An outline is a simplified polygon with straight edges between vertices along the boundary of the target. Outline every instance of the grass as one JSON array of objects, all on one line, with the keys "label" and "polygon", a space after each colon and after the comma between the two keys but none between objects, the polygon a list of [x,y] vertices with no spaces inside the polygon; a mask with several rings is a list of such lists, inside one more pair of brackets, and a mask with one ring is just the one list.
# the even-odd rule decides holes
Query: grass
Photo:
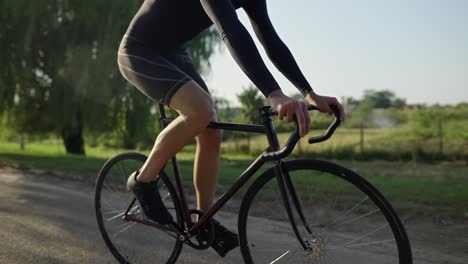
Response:
[{"label": "grass", "polygon": [[[426,163],[378,161],[357,161],[345,160],[338,163],[357,172],[362,175],[383,192],[399,209],[421,214],[440,214],[464,218],[468,218],[468,167],[466,162],[451,162],[430,164]],[[27,144],[25,150],[21,151],[17,143],[0,142],[0,163],[26,168],[35,168],[50,171],[59,171],[61,175],[78,175],[93,182],[97,173],[108,158],[126,150],[116,149],[111,150],[97,147],[86,149],[87,156],[67,155],[60,142],[48,141],[44,142]],[[254,158],[252,155],[239,154],[223,154],[221,161],[221,170],[219,182],[221,189],[225,190],[242,172]],[[183,177],[186,184],[191,185],[192,177],[193,151],[185,151],[178,156]],[[333,192],[336,187],[325,179],[319,185],[320,191]],[[304,183],[303,186],[310,186],[312,183]]]},{"label": "grass", "polygon": [[[361,151],[360,129],[340,127],[329,141],[311,145],[307,141],[309,136],[323,135],[324,131],[318,130],[311,131],[308,137],[300,140],[299,145],[292,153],[296,154],[302,153],[328,159],[330,158],[372,160],[374,159],[397,160],[404,160],[406,161],[414,159],[427,160],[437,160],[440,158],[439,147],[439,139],[434,137],[423,140],[414,136],[414,128],[408,125],[402,125],[386,129],[372,128],[365,128],[363,139],[363,154]],[[466,133],[460,127],[464,127],[468,128],[468,124],[456,128],[450,127],[450,134],[448,130],[443,137],[443,155],[446,160],[468,160],[468,141],[463,137],[451,131],[454,130],[460,133]],[[223,149],[228,152],[248,150],[247,139],[237,140],[229,140],[223,143]],[[266,137],[262,135],[251,137],[250,152],[257,153],[263,151],[268,144]],[[290,135],[290,133],[279,133],[278,136],[281,143],[284,144]]]}]

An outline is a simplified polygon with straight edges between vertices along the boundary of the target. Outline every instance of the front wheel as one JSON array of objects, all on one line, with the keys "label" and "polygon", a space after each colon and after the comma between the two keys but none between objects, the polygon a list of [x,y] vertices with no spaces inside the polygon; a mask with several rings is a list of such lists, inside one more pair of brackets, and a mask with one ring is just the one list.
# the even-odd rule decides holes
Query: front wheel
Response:
[{"label": "front wheel", "polygon": [[327,162],[315,160],[295,160],[283,163],[283,173],[290,176],[305,218],[305,223],[301,220],[289,194],[289,201],[299,233],[300,241],[294,232],[287,214],[273,169],[268,170],[255,181],[249,189],[242,203],[239,216],[239,236],[242,255],[246,263],[347,263],[412,264],[411,249],[406,232],[396,213],[380,192],[361,176],[341,166]]}]

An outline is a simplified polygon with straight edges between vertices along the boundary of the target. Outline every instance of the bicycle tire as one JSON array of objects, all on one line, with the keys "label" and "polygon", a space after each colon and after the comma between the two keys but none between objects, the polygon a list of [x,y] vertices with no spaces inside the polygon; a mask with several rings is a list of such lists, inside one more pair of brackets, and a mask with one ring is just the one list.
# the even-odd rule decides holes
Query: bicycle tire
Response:
[{"label": "bicycle tire", "polygon": [[[412,256],[410,244],[404,226],[393,208],[380,192],[366,180],[355,172],[333,163],[316,160],[294,160],[283,163],[283,171],[290,175],[306,219],[312,232],[307,232],[290,198],[289,200],[297,227],[301,229],[301,234],[306,244],[310,246],[308,251],[304,250],[294,233],[283,203],[273,168],[266,171],[250,186],[241,204],[238,223],[241,252],[245,263],[345,263],[367,263],[412,264]],[[364,251],[356,252],[365,247]],[[266,238],[264,233],[270,233]],[[329,198],[336,195],[335,199]]]},{"label": "bicycle tire", "polygon": [[[157,258],[159,264],[162,258],[161,254],[168,255],[166,263],[175,263],[181,251],[183,244],[180,240],[174,237],[168,240],[170,236],[162,230],[155,227],[131,221],[124,220],[122,217],[131,202],[135,199],[133,195],[126,190],[126,182],[129,175],[134,171],[140,168],[147,158],[144,154],[129,152],[116,155],[107,161],[104,165],[99,173],[96,183],[95,196],[95,210],[98,226],[105,243],[114,257],[121,263],[129,263],[136,264],[153,262]],[[167,207],[175,220],[180,225],[182,222],[182,218],[179,200],[175,189],[163,171],[159,173],[158,182],[160,193]],[[132,206],[130,213],[135,216],[140,218],[144,218],[142,213],[136,201]]]}]

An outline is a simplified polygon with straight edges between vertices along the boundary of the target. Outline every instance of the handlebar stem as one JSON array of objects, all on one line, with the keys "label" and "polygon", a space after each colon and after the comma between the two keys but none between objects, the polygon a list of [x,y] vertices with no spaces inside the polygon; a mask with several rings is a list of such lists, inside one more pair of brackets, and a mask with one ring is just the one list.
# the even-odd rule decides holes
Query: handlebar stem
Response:
[{"label": "handlebar stem", "polygon": [[272,151],[278,151],[280,147],[278,138],[277,136],[275,127],[274,127],[270,112],[271,112],[271,107],[267,106],[263,106],[259,110],[261,117],[261,122],[263,126],[265,129],[266,134],[269,144],[269,150]]}]

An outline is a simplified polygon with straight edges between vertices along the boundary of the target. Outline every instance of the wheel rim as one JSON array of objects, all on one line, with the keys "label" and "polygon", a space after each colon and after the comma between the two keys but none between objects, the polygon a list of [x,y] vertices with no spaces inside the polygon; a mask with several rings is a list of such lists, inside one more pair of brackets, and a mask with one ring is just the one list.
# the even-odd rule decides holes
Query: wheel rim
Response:
[{"label": "wheel rim", "polygon": [[[312,233],[307,232],[296,212],[294,217],[302,238],[307,246],[307,250],[301,246],[293,232],[283,205],[276,178],[272,175],[256,188],[255,195],[249,207],[244,232],[239,230],[244,237],[243,254],[247,262],[252,263],[382,263],[394,264],[411,262],[399,262],[405,258],[400,255],[411,254],[406,252],[399,252],[399,247],[404,248],[398,223],[389,224],[387,220],[396,217],[387,211],[388,207],[384,202],[380,204],[381,198],[364,184],[358,183],[360,189],[351,183],[356,180],[358,176],[344,170],[338,173],[325,168],[321,171],[310,171],[308,167],[300,166],[293,168],[289,172],[296,188],[305,215]],[[266,238],[264,234],[272,234]]]},{"label": "wheel rim", "polygon": [[[168,263],[174,263],[180,251],[182,244],[175,238],[175,234],[147,225],[124,219],[125,212],[129,207],[132,204],[128,214],[139,219],[145,219],[139,207],[132,194],[126,190],[126,184],[128,176],[142,166],[146,158],[145,156],[134,153],[118,155],[106,163],[99,176],[96,189],[95,206],[96,204],[96,212],[99,228],[106,244],[114,256],[118,259],[120,263],[149,263],[156,258],[161,260],[166,259]],[[167,207],[174,219],[180,220],[176,208],[176,198],[173,197],[171,189],[172,186],[168,186],[166,181],[159,177],[158,181],[158,185],[161,196]]]}]

